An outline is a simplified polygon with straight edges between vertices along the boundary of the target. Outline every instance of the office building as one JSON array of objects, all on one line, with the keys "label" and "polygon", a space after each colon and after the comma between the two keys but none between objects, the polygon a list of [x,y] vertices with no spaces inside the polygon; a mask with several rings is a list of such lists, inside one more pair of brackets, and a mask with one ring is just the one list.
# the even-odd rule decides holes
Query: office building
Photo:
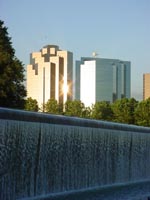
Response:
[{"label": "office building", "polygon": [[38,103],[40,107],[43,105],[51,98],[55,99],[60,103],[64,104],[68,99],[72,99],[72,94],[73,88],[72,90],[73,68],[73,55],[72,53],[68,51],[60,50],[58,46],[54,45],[48,45],[44,47],[38,52],[35,52],[31,53],[30,58],[30,63],[27,67],[27,96],[37,100]]},{"label": "office building", "polygon": [[90,106],[98,101],[106,101],[111,103],[118,99],[125,98],[130,98],[130,92],[131,88],[130,83],[130,65],[131,65],[129,61],[123,61],[116,59],[110,59],[91,57],[83,57],[82,56],[81,61],[76,61],[76,66],[75,71],[76,75],[75,86],[75,99],[81,100],[86,106]]},{"label": "office building", "polygon": [[150,73],[147,73],[143,75],[143,100],[147,100],[145,99],[150,98]]}]

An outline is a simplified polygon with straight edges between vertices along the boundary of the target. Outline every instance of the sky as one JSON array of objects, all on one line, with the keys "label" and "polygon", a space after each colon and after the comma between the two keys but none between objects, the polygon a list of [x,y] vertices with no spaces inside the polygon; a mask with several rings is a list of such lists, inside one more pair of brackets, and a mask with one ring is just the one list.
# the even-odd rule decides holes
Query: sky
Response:
[{"label": "sky", "polygon": [[22,61],[26,70],[26,65],[29,64],[30,53],[34,51],[37,52],[44,46],[48,44],[54,44],[59,46],[63,50],[67,50],[73,52],[74,62],[75,67],[75,60],[80,60],[81,57],[87,57],[92,56],[92,52],[97,52],[99,58],[108,58],[124,60],[131,62],[131,96],[140,101],[143,97],[143,73],[150,73],[150,0],[0,0],[0,20],[4,21],[6,27],[8,27],[8,32],[12,42],[13,48],[15,49],[17,58]]}]

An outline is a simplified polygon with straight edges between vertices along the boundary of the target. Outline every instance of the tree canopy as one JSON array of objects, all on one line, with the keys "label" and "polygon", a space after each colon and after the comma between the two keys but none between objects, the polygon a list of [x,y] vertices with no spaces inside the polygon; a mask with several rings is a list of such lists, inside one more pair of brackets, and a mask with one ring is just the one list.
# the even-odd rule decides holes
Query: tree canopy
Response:
[{"label": "tree canopy", "polygon": [[137,125],[144,126],[150,126],[150,98],[147,99],[140,102],[139,103],[136,108],[135,111],[135,122]]},{"label": "tree canopy", "polygon": [[32,111],[38,112],[37,111],[39,110],[38,103],[36,99],[32,99],[30,96],[29,99],[28,97],[25,103],[25,110]]},{"label": "tree canopy", "polygon": [[22,62],[18,59],[17,59],[15,55],[15,51],[12,45],[11,39],[8,34],[7,28],[4,26],[4,22],[0,20],[0,106],[3,107],[20,108],[24,108],[24,104],[25,102],[24,97],[26,96],[26,92],[24,84],[24,70],[25,72]]},{"label": "tree canopy", "polygon": [[62,114],[62,108],[60,104],[58,104],[57,100],[56,100],[52,98],[51,99],[50,98],[44,106],[45,110],[45,112],[53,114]]},{"label": "tree canopy", "polygon": [[105,101],[100,101],[102,102],[96,102],[94,106],[93,104],[92,114],[92,118],[95,119],[107,120],[109,121],[113,119],[113,113],[110,103],[109,103]]},{"label": "tree canopy", "polygon": [[112,108],[114,115],[114,120],[112,121],[118,122],[130,124],[134,124],[134,115],[135,109],[137,105],[137,101],[133,98],[129,99],[125,98],[121,99],[120,99],[116,101],[112,104]]},{"label": "tree canopy", "polygon": [[72,100],[74,101],[68,100],[65,104],[65,115],[72,116],[83,117],[83,114],[85,118],[84,112],[85,108],[85,107],[83,103],[79,100]]}]

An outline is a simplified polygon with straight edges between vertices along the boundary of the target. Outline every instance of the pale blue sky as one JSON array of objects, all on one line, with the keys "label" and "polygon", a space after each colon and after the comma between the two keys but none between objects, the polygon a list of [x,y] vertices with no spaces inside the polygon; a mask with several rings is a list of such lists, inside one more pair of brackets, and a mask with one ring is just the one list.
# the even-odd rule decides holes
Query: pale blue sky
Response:
[{"label": "pale blue sky", "polygon": [[0,0],[0,19],[4,21],[9,33],[12,38],[13,46],[16,51],[16,55],[26,66],[29,62],[29,54],[34,51],[39,51],[44,45],[51,44],[56,44],[62,49],[72,51],[74,55],[74,60],[80,59],[81,56],[91,56],[93,51],[96,51],[99,55],[99,57],[114,58],[131,61],[131,91],[132,97],[134,97],[138,100],[142,100],[143,73],[150,73],[150,0]]}]

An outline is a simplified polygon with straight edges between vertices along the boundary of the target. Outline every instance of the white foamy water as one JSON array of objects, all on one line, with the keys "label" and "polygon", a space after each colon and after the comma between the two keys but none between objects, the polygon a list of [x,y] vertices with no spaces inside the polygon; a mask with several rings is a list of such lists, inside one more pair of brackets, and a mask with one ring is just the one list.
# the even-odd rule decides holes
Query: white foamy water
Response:
[{"label": "white foamy water", "polygon": [[[118,130],[113,129],[113,123],[111,128],[102,122],[102,128],[92,127],[79,126],[67,124],[54,124],[39,122],[31,122],[6,119],[1,119],[0,122],[0,199],[5,200],[9,200],[31,198],[42,195],[42,198],[47,195],[60,193],[68,191],[77,191],[82,189],[87,190],[94,187],[101,187],[119,184],[127,184],[133,182],[137,182],[145,180],[150,180],[150,135],[147,130],[138,128],[134,130],[126,127]],[[143,193],[141,198],[145,198]]]}]

